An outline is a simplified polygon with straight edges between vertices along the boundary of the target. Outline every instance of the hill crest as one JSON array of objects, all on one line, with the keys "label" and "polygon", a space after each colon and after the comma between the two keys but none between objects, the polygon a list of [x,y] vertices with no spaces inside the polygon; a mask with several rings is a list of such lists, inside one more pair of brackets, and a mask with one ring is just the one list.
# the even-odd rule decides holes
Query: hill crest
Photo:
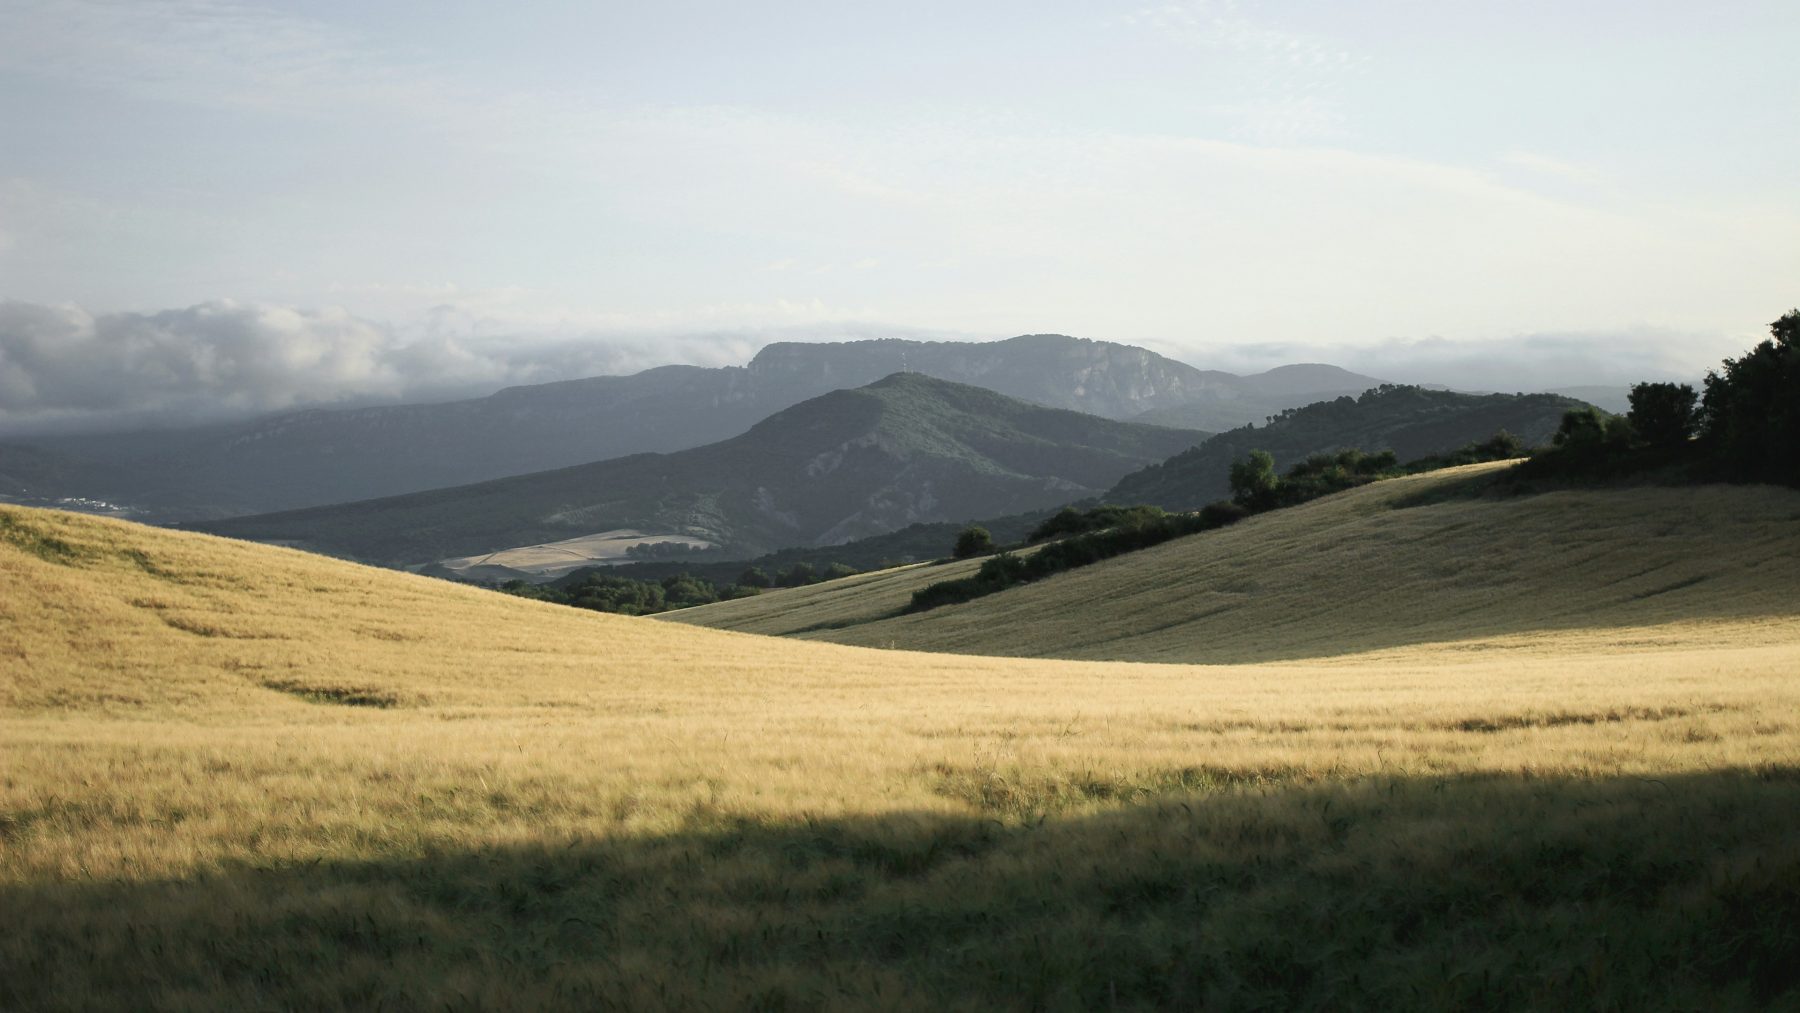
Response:
[{"label": "hill crest", "polygon": [[981,388],[914,374],[895,374],[866,387],[830,392],[777,413],[728,441],[670,454],[644,454],[530,475],[371,501],[207,523],[198,527],[221,534],[300,545],[371,561],[412,565],[623,528],[694,536],[752,555],[789,545],[826,544],[889,531],[920,521],[959,520],[1053,506],[1095,494],[1128,472],[1198,440],[1203,434],[1117,421],[1027,403]]},{"label": "hill crest", "polygon": [[981,598],[916,614],[900,614],[918,587],[971,574],[981,560],[907,567],[663,614],[660,620],[865,646],[1008,656],[1217,664],[1255,663],[1390,652],[1426,645],[1463,645],[1457,650],[1517,650],[1551,641],[1615,651],[1793,642],[1800,638],[1800,571],[1766,563],[1800,555],[1800,491],[1770,486],[1699,486],[1578,490],[1505,498],[1457,498],[1453,493],[1468,479],[1512,464],[1470,466],[1381,482],[1124,555]]}]

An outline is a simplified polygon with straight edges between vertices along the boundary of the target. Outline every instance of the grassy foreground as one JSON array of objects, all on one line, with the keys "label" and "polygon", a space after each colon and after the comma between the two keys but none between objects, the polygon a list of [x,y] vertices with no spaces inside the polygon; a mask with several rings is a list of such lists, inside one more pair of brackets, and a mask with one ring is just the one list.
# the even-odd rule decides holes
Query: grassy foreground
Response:
[{"label": "grassy foreground", "polygon": [[0,1009],[959,1008],[1766,1008],[1800,1002],[1800,617],[1701,613],[1644,627],[1392,644],[1378,652],[1228,667],[1038,661],[879,651],[756,637],[559,608],[281,550],[62,514],[0,509]]}]

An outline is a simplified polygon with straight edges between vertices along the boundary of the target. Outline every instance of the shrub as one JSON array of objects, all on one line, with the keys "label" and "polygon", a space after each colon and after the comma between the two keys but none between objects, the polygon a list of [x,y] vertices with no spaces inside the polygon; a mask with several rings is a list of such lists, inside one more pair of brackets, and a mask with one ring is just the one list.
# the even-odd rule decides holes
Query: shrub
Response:
[{"label": "shrub", "polygon": [[1204,506],[1199,513],[1200,520],[1204,527],[1211,528],[1224,527],[1250,516],[1250,511],[1240,504],[1231,500],[1220,500]]},{"label": "shrub", "polygon": [[1043,522],[1029,534],[1028,541],[1036,542],[1058,537],[1077,534],[1090,530],[1091,524],[1089,516],[1071,507],[1065,507]]},{"label": "shrub", "polygon": [[1409,462],[1404,469],[1407,473],[1417,474],[1445,468],[1492,461],[1509,460],[1527,456],[1529,452],[1518,437],[1503,429],[1487,440],[1471,443],[1448,453],[1432,455]]},{"label": "shrub", "polygon": [[994,544],[990,532],[981,526],[971,525],[960,532],[954,545],[953,554],[956,559],[965,559],[994,552]]},{"label": "shrub", "polygon": [[984,561],[977,573],[977,578],[986,582],[1007,585],[1020,582],[1026,574],[1028,569],[1025,560],[1010,552],[1002,552]]}]

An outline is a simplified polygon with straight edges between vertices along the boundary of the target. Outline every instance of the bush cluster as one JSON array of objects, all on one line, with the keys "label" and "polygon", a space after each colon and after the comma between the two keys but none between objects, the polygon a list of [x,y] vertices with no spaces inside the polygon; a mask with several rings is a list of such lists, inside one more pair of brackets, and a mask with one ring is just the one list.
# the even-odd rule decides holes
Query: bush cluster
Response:
[{"label": "bush cluster", "polygon": [[571,580],[550,584],[533,584],[520,580],[507,581],[498,590],[518,596],[604,612],[631,615],[647,615],[758,594],[763,588],[801,586],[852,575],[858,571],[837,562],[821,570],[799,562],[771,577],[759,568],[748,569],[735,583],[723,584],[683,573],[657,581],[641,580],[601,571],[588,571]]},{"label": "bush cluster", "polygon": [[1172,514],[1153,506],[1116,507],[1105,506],[1083,512],[1067,508],[1047,520],[1030,535],[1033,543],[1057,537],[1027,557],[1005,550],[985,560],[976,574],[966,578],[937,582],[915,591],[907,611],[916,612],[969,600],[1186,535],[1232,523],[1248,514],[1231,503],[1220,503],[1195,514]]},{"label": "bush cluster", "polygon": [[1509,460],[1527,456],[1529,451],[1518,437],[1502,429],[1488,440],[1471,443],[1448,453],[1431,455],[1409,462],[1404,468],[1409,475],[1447,468],[1504,460]]},{"label": "bush cluster", "polygon": [[1029,536],[1032,544],[1056,538],[1026,557],[1007,550],[991,557],[970,577],[933,583],[914,592],[907,611],[916,612],[967,601],[1179,537],[1227,526],[1253,514],[1297,504],[1388,477],[1458,465],[1520,456],[1521,448],[1517,438],[1503,431],[1488,440],[1402,467],[1391,450],[1369,453],[1355,449],[1312,455],[1292,466],[1284,477],[1276,474],[1273,456],[1259,449],[1233,465],[1229,476],[1234,498],[1210,504],[1195,513],[1169,513],[1155,506],[1103,506],[1083,511],[1067,507],[1040,524]]}]

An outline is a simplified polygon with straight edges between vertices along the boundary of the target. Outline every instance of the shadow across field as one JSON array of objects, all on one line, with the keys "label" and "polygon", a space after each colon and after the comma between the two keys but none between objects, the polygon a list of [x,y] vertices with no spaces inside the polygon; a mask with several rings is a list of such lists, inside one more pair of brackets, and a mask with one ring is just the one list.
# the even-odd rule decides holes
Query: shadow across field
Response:
[{"label": "shadow across field", "polygon": [[[774,823],[696,808],[684,832],[431,851],[405,858],[230,869],[174,882],[9,886],[0,891],[0,1008],[371,1009],[581,1008],[1457,1009],[1750,1009],[1800,1005],[1800,770],[1785,767],[1658,778],[1386,777],[1333,784],[1251,780],[1134,795],[1135,801],[1074,818],[1042,790],[945,772],[940,791],[969,805],[967,816],[915,813]],[[0,821],[0,840],[33,832],[28,820]]]}]

